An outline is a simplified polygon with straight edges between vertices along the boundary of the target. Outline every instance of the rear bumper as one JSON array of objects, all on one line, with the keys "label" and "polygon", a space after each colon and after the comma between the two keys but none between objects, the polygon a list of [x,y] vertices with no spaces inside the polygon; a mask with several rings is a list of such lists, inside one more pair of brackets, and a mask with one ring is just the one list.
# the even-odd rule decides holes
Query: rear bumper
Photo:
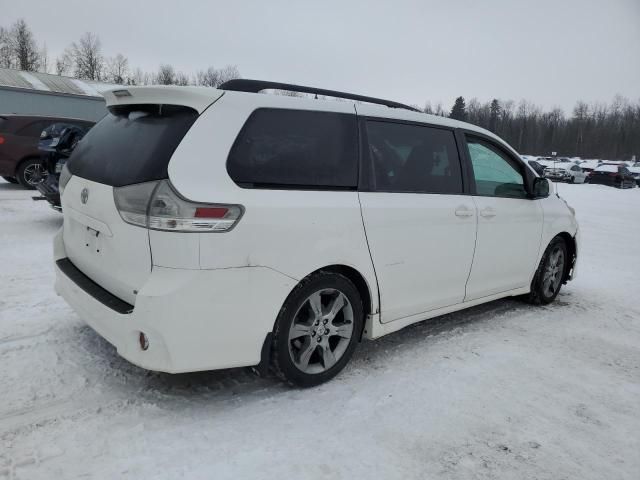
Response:
[{"label": "rear bumper", "polygon": [[[124,309],[112,308],[99,294],[91,291],[57,262],[55,289],[90,326],[117,349],[118,354],[132,363],[146,369],[174,373],[255,365],[261,361],[261,351],[266,335],[271,332],[280,307],[297,281],[266,267],[248,267],[213,270],[188,270],[154,267],[149,279],[141,289],[129,313]],[[57,234],[54,247],[56,260],[65,259],[62,235]],[[141,348],[139,342],[140,331],[147,336],[149,343],[147,351]]]}]

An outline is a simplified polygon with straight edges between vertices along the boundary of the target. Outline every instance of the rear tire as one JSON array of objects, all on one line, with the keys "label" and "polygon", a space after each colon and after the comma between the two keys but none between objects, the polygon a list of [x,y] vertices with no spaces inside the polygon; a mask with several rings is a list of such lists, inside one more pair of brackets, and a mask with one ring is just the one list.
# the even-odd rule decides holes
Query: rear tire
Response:
[{"label": "rear tire", "polygon": [[22,162],[18,168],[16,177],[19,184],[23,187],[29,189],[35,189],[37,184],[43,181],[49,175],[39,158],[31,158]]},{"label": "rear tire", "polygon": [[2,176],[3,179],[8,182],[12,184],[17,184],[18,182],[16,178],[7,176]]},{"label": "rear tire", "polygon": [[277,376],[295,386],[302,387],[312,387],[330,380],[344,368],[350,359],[357,345],[363,325],[364,315],[362,300],[356,287],[347,277],[337,273],[321,271],[302,280],[290,294],[281,309],[276,321],[272,346],[272,368]]},{"label": "rear tire", "polygon": [[566,269],[569,261],[567,247],[565,241],[561,237],[557,236],[549,244],[542,257],[533,279],[530,292],[526,300],[533,304],[548,304],[555,300],[564,282]]}]

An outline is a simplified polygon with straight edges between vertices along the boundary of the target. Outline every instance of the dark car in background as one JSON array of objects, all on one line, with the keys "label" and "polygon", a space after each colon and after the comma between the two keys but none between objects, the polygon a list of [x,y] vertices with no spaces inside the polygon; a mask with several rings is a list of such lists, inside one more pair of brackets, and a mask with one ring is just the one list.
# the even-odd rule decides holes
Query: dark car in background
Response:
[{"label": "dark car in background", "polygon": [[59,178],[62,170],[68,159],[80,140],[85,136],[93,124],[86,126],[77,125],[66,123],[57,123],[52,125],[43,131],[39,143],[39,149],[42,154],[41,161],[43,167],[47,174],[45,178],[35,186],[42,196],[38,197],[32,197],[36,200],[47,200],[54,210],[61,211],[60,195],[59,188]]},{"label": "dark car in background", "polygon": [[95,123],[79,119],[43,116],[0,114],[0,176],[12,183],[18,183],[24,187],[32,189],[48,175],[41,162],[41,153],[38,148],[40,138],[43,131],[53,124],[59,123],[81,127],[89,128]]},{"label": "dark car in background", "polygon": [[605,163],[593,169],[588,178],[589,184],[599,184],[611,186],[618,188],[634,188],[636,185],[636,180],[632,173],[628,169],[626,165],[616,164],[609,164]]}]

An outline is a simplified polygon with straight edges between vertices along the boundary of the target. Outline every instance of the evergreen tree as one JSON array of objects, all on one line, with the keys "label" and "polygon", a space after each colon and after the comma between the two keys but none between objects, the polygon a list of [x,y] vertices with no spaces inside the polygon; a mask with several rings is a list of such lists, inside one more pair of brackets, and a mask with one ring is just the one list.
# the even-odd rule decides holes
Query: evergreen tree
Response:
[{"label": "evergreen tree", "polygon": [[497,132],[498,120],[500,116],[501,111],[501,107],[499,102],[497,99],[493,99],[490,105],[489,128],[489,130],[495,133]]},{"label": "evergreen tree", "polygon": [[451,110],[449,117],[458,120],[465,121],[467,116],[466,107],[464,98],[461,96],[456,98],[455,102]]}]

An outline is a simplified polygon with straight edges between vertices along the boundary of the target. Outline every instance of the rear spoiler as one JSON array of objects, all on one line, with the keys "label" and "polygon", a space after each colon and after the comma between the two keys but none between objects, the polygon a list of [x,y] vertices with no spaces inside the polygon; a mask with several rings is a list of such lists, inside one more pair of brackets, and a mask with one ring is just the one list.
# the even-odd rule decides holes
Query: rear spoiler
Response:
[{"label": "rear spoiler", "polygon": [[154,86],[124,87],[107,91],[102,93],[105,99],[107,107],[124,105],[156,104],[186,106],[194,109],[200,114],[208,107],[222,96],[225,92],[209,87],[189,87],[167,86]]}]

